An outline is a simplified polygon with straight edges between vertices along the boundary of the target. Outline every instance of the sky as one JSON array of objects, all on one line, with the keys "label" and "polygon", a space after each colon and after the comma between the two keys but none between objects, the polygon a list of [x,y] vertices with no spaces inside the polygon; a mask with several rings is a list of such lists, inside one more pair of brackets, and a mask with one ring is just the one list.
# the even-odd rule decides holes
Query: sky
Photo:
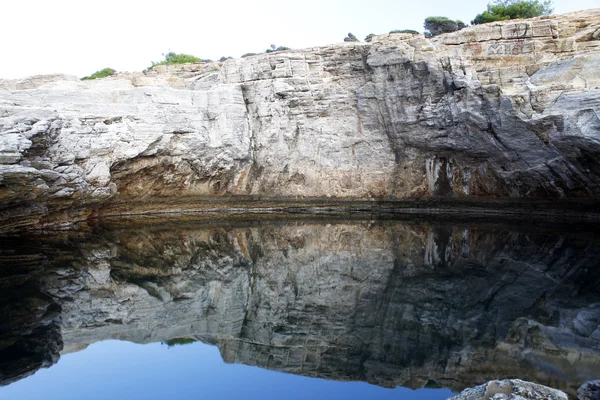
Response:
[{"label": "sky", "polygon": [[[272,44],[294,48],[304,48],[341,42],[349,31],[362,40],[369,33],[380,34],[395,29],[411,29],[422,31],[423,20],[429,16],[443,16],[468,22],[485,9],[489,0],[303,0],[299,2],[280,0],[216,0],[206,1],[170,0],[166,1],[106,0],[92,2],[77,0],[8,0],[3,2],[0,17],[0,79],[15,79],[37,74],[62,73],[84,76],[108,66],[119,71],[141,71],[170,51],[191,54],[202,58],[217,59],[223,56],[238,57],[247,52],[262,52]],[[600,0],[553,0],[555,14],[600,7]]]}]

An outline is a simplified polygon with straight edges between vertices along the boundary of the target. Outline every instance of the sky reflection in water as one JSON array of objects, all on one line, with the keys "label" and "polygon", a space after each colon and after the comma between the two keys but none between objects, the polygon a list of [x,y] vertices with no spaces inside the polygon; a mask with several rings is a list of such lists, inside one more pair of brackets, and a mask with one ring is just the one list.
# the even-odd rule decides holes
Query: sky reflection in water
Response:
[{"label": "sky reflection in water", "polygon": [[224,363],[216,347],[198,342],[182,346],[169,347],[159,343],[143,345],[118,341],[106,341],[93,344],[83,351],[62,356],[58,363],[49,369],[40,369],[32,376],[0,389],[0,399],[12,400],[31,399],[145,399],[295,399],[410,399],[418,400],[433,399],[446,399],[454,394],[449,389],[421,389],[416,391],[405,388],[388,389],[362,382],[339,382],[316,378],[311,378],[242,365]]}]

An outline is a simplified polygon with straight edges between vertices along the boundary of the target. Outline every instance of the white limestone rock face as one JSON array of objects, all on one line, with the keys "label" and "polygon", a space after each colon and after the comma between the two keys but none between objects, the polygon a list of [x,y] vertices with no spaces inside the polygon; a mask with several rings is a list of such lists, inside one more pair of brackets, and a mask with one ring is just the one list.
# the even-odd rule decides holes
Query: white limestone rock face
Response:
[{"label": "white limestone rock face", "polygon": [[[67,75],[38,76],[16,81],[0,80],[0,212],[3,221],[26,218],[30,209],[47,207],[39,218],[61,222],[60,211],[84,216],[111,201],[167,202],[175,198],[251,196],[265,198],[417,199],[580,198],[597,199],[600,195],[600,9],[528,20],[491,23],[428,39],[415,35],[380,35],[368,43],[351,43],[266,54],[218,63],[160,66],[147,73],[123,73],[104,79],[83,82]],[[37,217],[22,224],[40,222]]]}]

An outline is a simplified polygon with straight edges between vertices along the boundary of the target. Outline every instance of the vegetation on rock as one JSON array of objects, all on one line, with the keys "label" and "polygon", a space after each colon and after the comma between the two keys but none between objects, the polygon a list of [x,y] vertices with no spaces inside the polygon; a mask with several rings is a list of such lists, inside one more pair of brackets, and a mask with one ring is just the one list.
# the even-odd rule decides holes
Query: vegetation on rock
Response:
[{"label": "vegetation on rock", "polygon": [[524,19],[551,14],[553,10],[551,0],[496,0],[487,5],[487,10],[482,13],[477,15],[471,22],[472,25],[512,19]]},{"label": "vegetation on rock", "polygon": [[189,63],[205,62],[210,60],[204,60],[198,57],[186,54],[180,53],[168,52],[170,53],[164,54],[165,59],[157,62],[153,61],[151,66],[147,68],[147,72],[148,71],[157,66],[162,65],[182,64]]},{"label": "vegetation on rock", "polygon": [[97,71],[89,76],[87,76],[80,79],[82,80],[90,80],[108,77],[116,73],[116,70],[115,70],[111,68],[104,68],[104,69]]},{"label": "vegetation on rock", "polygon": [[389,32],[390,34],[399,33],[417,34],[421,34],[417,31],[408,29],[403,29],[401,30],[393,30]]},{"label": "vegetation on rock", "polygon": [[466,24],[459,20],[451,20],[446,17],[434,16],[425,19],[424,27],[426,31],[426,35],[429,37],[436,36],[443,33],[447,33],[457,31],[462,29],[466,27]]},{"label": "vegetation on rock", "polygon": [[266,53],[278,52],[280,51],[291,50],[291,48],[283,46],[277,46],[273,44],[271,44],[269,49],[266,49]]},{"label": "vegetation on rock", "polygon": [[358,40],[357,37],[351,33],[348,33],[347,37],[344,38],[344,41],[347,42],[359,42],[359,38]]}]

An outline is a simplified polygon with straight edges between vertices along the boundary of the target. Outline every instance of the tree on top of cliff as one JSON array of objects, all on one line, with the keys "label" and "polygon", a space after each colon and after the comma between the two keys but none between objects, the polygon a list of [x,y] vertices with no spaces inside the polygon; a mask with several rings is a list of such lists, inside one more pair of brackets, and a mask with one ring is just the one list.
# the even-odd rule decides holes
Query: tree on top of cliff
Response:
[{"label": "tree on top of cliff", "polygon": [[534,17],[551,14],[553,10],[551,0],[497,0],[487,5],[487,10],[482,13],[477,15],[471,23],[473,25],[503,20],[532,18]]},{"label": "tree on top of cliff", "polygon": [[425,19],[424,27],[426,31],[426,36],[435,36],[443,33],[447,33],[457,31],[462,29],[467,26],[460,20],[451,20],[446,17],[433,16],[435,17],[429,17]]}]

